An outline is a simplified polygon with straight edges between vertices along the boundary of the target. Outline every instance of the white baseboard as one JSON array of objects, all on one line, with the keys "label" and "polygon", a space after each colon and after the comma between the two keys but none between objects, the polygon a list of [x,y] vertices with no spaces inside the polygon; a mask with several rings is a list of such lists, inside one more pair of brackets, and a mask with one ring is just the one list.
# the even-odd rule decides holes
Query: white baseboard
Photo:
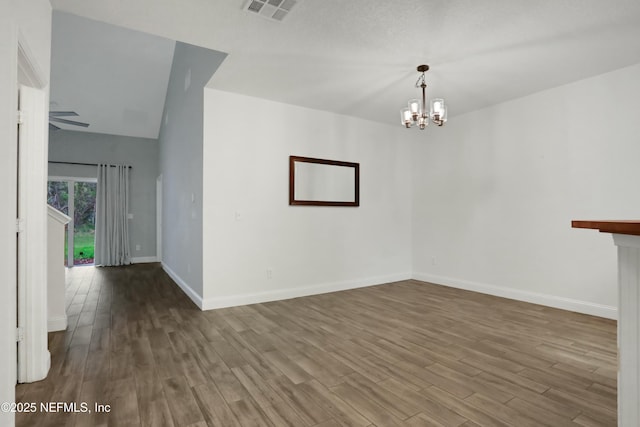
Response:
[{"label": "white baseboard", "polygon": [[542,305],[576,312],[611,319],[617,319],[617,308],[615,307],[551,295],[503,287],[499,286],[442,276],[414,272],[413,279],[445,286],[467,290],[500,297]]},{"label": "white baseboard", "polygon": [[147,257],[133,257],[131,258],[131,262],[132,264],[149,263],[157,262],[157,257],[155,256],[149,256]]},{"label": "white baseboard", "polygon": [[346,281],[327,283],[297,288],[280,289],[269,291],[203,299],[181,278],[163,262],[163,269],[201,310],[207,310],[275,301],[353,289],[412,279],[496,296],[521,301],[547,306],[610,319],[617,319],[617,307],[551,295],[503,287],[499,286],[425,273],[404,273]]},{"label": "white baseboard", "polygon": [[67,329],[67,316],[65,315],[63,316],[49,317],[47,322],[48,332],[62,331]]},{"label": "white baseboard", "polygon": [[280,289],[262,292],[234,295],[222,297],[207,298],[203,302],[202,309],[207,310],[253,304],[294,298],[353,289],[371,286],[398,281],[407,280],[412,278],[412,273],[401,273],[401,274],[373,277],[361,279],[328,283],[296,288]]},{"label": "white baseboard", "polygon": [[165,272],[169,275],[190,299],[203,311],[203,302],[202,297],[195,292],[188,284],[169,267],[162,261],[162,267]]}]

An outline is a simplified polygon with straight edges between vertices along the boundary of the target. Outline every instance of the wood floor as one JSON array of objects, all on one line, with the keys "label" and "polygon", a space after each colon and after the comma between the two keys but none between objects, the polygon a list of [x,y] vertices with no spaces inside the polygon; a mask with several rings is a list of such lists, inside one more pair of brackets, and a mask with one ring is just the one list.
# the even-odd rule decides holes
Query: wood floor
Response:
[{"label": "wood floor", "polygon": [[[412,281],[297,299],[203,312],[196,308],[156,263],[120,268],[75,267],[68,272],[69,329],[49,336],[53,364],[47,380],[16,387],[18,402],[87,402],[92,413],[50,413],[16,414],[17,426],[318,426],[466,426],[616,426],[616,323],[608,320]],[[111,413],[96,413],[93,404],[110,404]]]}]

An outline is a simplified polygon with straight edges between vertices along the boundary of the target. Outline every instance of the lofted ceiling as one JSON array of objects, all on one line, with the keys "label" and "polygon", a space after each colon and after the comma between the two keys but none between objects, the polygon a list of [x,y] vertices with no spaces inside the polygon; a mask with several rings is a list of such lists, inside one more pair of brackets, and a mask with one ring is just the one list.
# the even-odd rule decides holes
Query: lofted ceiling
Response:
[{"label": "lofted ceiling", "polygon": [[[604,4],[601,0],[450,0],[445,2],[428,0],[300,0],[283,22],[271,21],[244,11],[246,0],[108,0],[97,2],[82,0],[51,0],[54,9],[175,40],[230,53],[208,85],[218,89],[399,125],[399,111],[409,98],[418,97],[416,65],[427,63],[432,69],[427,73],[428,97],[445,97],[449,107],[450,119],[460,114],[640,62],[640,3],[636,0],[613,0]],[[141,109],[130,100],[125,102],[117,96],[102,96],[95,102],[119,102],[134,110]],[[114,69],[91,70],[96,85]],[[154,72],[141,67],[133,73],[145,81]],[[52,100],[58,90],[52,76]],[[126,51],[130,43],[123,40],[122,49]],[[136,100],[149,95],[135,93]]]},{"label": "lofted ceiling", "polygon": [[79,116],[63,118],[90,124],[87,129],[58,122],[51,122],[62,129],[138,137],[157,138],[161,122],[175,45],[175,41],[91,20],[66,13],[54,12],[52,26],[52,52],[50,106],[50,111],[75,111]]}]

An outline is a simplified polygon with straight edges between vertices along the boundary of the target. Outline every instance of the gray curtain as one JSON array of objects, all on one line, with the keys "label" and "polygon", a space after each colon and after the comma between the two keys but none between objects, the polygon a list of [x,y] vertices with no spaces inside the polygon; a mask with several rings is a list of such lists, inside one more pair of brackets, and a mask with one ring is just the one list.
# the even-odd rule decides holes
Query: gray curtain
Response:
[{"label": "gray curtain", "polygon": [[95,265],[100,266],[114,266],[130,264],[129,232],[128,222],[129,202],[129,167],[124,165],[111,165],[99,164],[98,169],[98,174],[96,198],[95,258]]}]

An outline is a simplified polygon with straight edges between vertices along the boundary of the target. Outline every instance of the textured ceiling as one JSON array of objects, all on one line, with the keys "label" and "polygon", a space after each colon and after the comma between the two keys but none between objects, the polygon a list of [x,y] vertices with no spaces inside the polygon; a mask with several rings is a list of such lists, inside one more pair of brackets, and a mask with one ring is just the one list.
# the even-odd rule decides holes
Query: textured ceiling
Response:
[{"label": "textured ceiling", "polygon": [[640,2],[636,0],[614,0],[605,3],[600,0],[451,0],[447,1],[415,0],[300,0],[284,22],[273,22],[243,11],[245,0],[106,0],[101,2],[81,0],[51,0],[54,8],[90,18],[229,53],[228,57],[213,77],[209,86],[220,89],[399,125],[399,108],[419,92],[413,86],[418,76],[415,67],[424,62],[431,66],[427,79],[429,97],[443,97],[448,101],[450,117],[511,99],[640,62]]}]

